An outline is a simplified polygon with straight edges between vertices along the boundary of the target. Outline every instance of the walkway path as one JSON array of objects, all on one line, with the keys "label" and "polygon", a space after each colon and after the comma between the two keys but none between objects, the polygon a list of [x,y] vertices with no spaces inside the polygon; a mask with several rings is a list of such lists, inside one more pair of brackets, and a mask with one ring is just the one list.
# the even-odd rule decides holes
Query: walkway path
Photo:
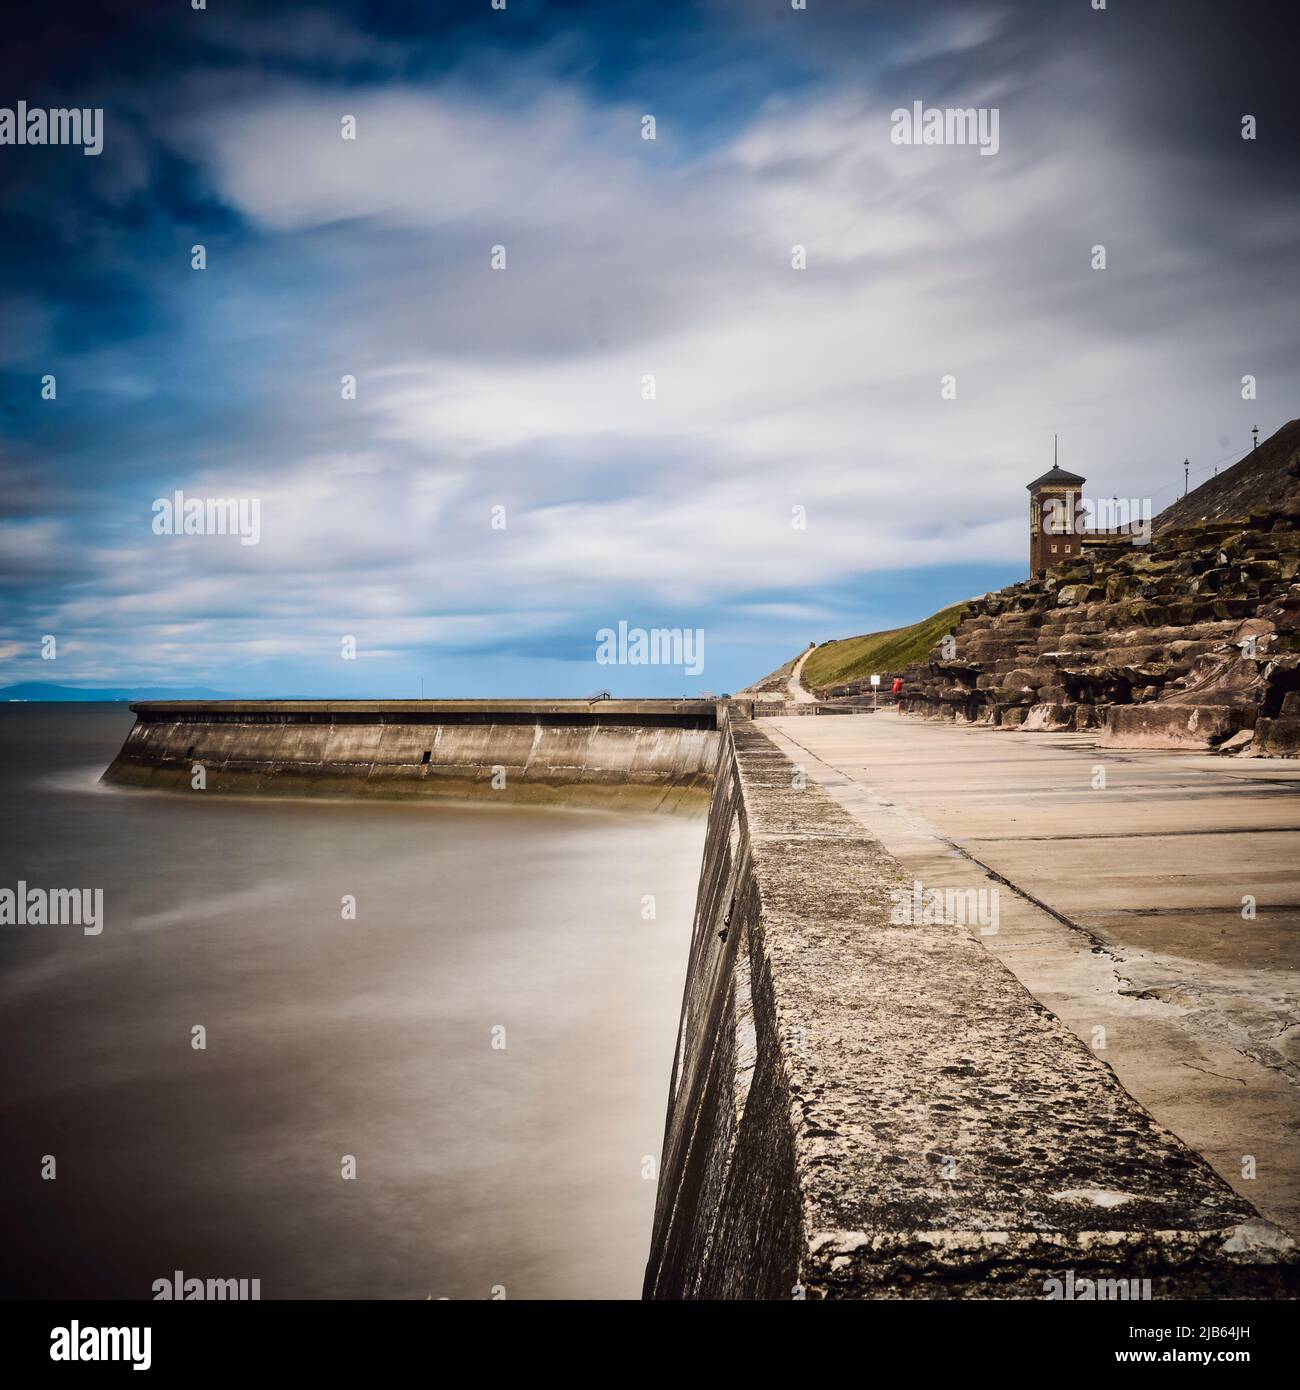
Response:
[{"label": "walkway path", "polygon": [[801,675],[804,664],[814,648],[808,647],[797,661],[791,672],[788,683],[788,688],[791,699],[799,703],[816,703],[816,697],[807,691],[801,683]]},{"label": "walkway path", "polygon": [[[1231,760],[1196,754],[1098,748],[1089,734],[1030,734],[917,720],[884,709],[870,717],[760,719],[757,725],[866,825],[925,887],[999,888],[997,933],[980,937],[1032,992],[1110,1063],[1130,1093],[1209,1161],[1269,1218],[1300,1231],[1300,761]],[[1243,900],[1255,900],[1255,917],[1242,918]]]}]

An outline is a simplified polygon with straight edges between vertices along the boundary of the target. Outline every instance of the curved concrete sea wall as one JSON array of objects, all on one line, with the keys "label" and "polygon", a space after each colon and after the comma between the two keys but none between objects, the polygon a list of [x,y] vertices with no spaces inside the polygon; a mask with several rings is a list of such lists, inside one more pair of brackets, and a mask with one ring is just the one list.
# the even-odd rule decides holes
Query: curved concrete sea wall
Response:
[{"label": "curved concrete sea wall", "polygon": [[131,706],[138,718],[105,781],[189,791],[200,766],[207,790],[237,792],[514,801],[708,812],[709,820],[670,1096],[646,1295],[653,1298],[1010,1297],[1253,1297],[1293,1292],[1297,1267],[1293,1243],[1130,1098],[1107,1068],[962,927],[894,920],[903,871],[852,816],[792,765],[740,706],[706,701],[146,702]]},{"label": "curved concrete sea wall", "polygon": [[429,701],[368,701],[142,702],[129,706],[138,718],[103,781],[139,787],[188,790],[200,765],[207,790],[269,794],[465,800],[704,811],[720,744],[715,701]]},{"label": "curved concrete sea wall", "polygon": [[892,922],[891,888],[905,887],[900,866],[824,790],[804,780],[759,727],[734,714],[724,722],[669,1104],[646,1296],[651,1298],[1208,1297],[1274,1296],[1295,1288],[1295,1255],[1289,1236],[1263,1219],[1200,1158],[1133,1101],[1106,1067],[963,927]]}]

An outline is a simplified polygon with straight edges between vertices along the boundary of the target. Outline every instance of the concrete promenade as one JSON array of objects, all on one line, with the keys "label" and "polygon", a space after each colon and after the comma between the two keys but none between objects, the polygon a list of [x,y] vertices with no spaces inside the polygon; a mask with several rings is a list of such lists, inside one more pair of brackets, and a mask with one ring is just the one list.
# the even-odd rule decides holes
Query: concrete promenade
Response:
[{"label": "concrete promenade", "polygon": [[[1113,1070],[1130,1094],[1206,1159],[1265,1216],[1296,1233],[1300,1224],[1300,763],[1286,760],[1233,760],[1189,753],[1098,748],[1093,734],[1030,734],[906,718],[884,710],[869,717],[760,719],[754,726],[864,824],[925,888],[999,888],[997,932],[970,931]],[[1243,917],[1243,900],[1254,899],[1254,917]]]}]

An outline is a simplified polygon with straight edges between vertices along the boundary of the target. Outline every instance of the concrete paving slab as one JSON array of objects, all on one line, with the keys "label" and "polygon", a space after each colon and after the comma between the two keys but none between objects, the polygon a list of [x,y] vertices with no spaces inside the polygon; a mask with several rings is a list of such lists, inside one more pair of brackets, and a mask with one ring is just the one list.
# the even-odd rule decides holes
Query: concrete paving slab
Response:
[{"label": "concrete paving slab", "polygon": [[[1029,734],[906,718],[885,710],[864,718],[760,720],[756,726],[871,831],[926,888],[1000,889],[997,933],[969,929],[1113,1069],[1130,1094],[1194,1148],[1265,1215],[1300,1234],[1300,765],[1286,760],[1233,760],[1172,751],[1100,749],[1093,734]],[[1254,898],[1254,917],[1243,917],[1243,897]]]}]

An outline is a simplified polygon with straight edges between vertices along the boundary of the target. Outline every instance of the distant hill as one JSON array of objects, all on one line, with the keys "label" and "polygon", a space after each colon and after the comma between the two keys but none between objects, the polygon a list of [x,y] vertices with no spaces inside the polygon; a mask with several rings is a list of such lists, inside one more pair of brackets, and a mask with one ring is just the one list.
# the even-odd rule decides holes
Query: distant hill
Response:
[{"label": "distant hill", "polygon": [[1161,512],[1154,521],[1155,534],[1219,521],[1245,520],[1252,515],[1286,509],[1283,502],[1300,494],[1300,418],[1289,422],[1230,468],[1208,480]]},{"label": "distant hill", "polygon": [[975,600],[957,633],[952,657],[918,664],[905,672],[904,713],[1029,732],[1095,732],[1098,747],[1187,748],[1245,757],[1300,758],[1300,421],[1291,421],[1225,473],[1211,479],[1161,513],[1148,545],[1113,543],[1085,552],[1046,573]]},{"label": "distant hill", "polygon": [[157,699],[202,699],[225,698],[220,692],[198,687],[175,688],[155,687],[102,688],[73,686],[44,682],[24,682],[0,688],[0,702],[22,701],[29,702],[109,702]]},{"label": "distant hill", "polygon": [[875,673],[898,673],[911,663],[921,660],[944,636],[953,631],[967,606],[960,602],[910,626],[823,643],[809,655],[801,673],[802,685],[809,690],[866,678]]},{"label": "distant hill", "polygon": [[[1300,418],[1283,426],[1232,467],[1210,479],[1160,513],[1153,522],[1156,536],[1206,525],[1244,523],[1251,517],[1300,513]],[[808,654],[801,672],[801,685],[810,692],[865,681],[871,674],[897,674],[922,661],[943,637],[954,631],[970,605],[960,602],[910,626],[826,642]],[[751,693],[782,693],[798,656],[748,688]],[[1025,588],[1021,583],[1008,592]]]}]

